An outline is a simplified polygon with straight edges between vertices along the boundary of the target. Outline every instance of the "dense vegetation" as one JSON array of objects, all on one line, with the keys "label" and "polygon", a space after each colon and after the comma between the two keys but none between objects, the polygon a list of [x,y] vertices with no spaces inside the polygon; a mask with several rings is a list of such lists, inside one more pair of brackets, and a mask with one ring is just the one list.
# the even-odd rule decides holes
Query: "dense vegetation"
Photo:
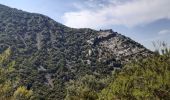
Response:
[{"label": "dense vegetation", "polygon": [[[170,51],[166,48],[161,55],[159,54],[154,55],[154,56],[143,59],[126,64],[123,69],[119,70],[114,70],[110,76],[92,75],[86,75],[79,78],[75,80],[70,80],[70,81],[66,83],[66,88],[67,90],[65,98],[67,100],[118,100],[116,99],[125,100],[143,100],[141,99],[148,100],[169,100],[170,96]],[[1,87],[0,94],[0,99],[5,100],[34,100],[38,99],[39,100],[33,92],[29,87],[21,86],[19,85],[20,81],[20,76],[15,76],[14,72],[16,71],[15,66],[16,66],[15,61],[11,61],[10,58],[12,54],[11,48],[6,50],[0,56],[0,89]],[[50,98],[53,99],[55,98]]]},{"label": "dense vegetation", "polygon": [[82,78],[78,80],[70,81],[71,85],[68,85],[67,92],[66,100],[98,100],[149,100],[169,100],[170,98],[170,52],[168,49],[164,49],[161,56],[160,54],[150,57],[136,61],[134,61],[126,65],[122,70],[115,73],[110,77],[100,79],[100,80],[94,76],[85,76]]},{"label": "dense vegetation", "polygon": [[2,54],[0,54],[0,100],[32,100],[33,98],[33,94],[32,90],[28,90],[26,87],[22,86],[18,86],[19,79],[18,78],[20,77],[16,76],[13,76],[14,71],[15,71],[14,67],[15,65],[15,61],[11,61],[9,60],[11,56],[11,51],[12,50],[8,49]]}]

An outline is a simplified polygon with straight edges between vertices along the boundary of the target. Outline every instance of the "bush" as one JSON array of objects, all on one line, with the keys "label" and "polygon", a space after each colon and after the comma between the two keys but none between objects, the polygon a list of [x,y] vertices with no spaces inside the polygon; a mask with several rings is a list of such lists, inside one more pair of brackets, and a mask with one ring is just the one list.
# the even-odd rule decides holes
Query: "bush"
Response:
[{"label": "bush", "polygon": [[102,100],[111,100],[115,99],[128,100],[143,100],[141,99],[148,100],[169,100],[170,96],[170,59],[169,52],[167,49],[166,54],[164,51],[163,55],[156,55],[156,56],[145,59],[139,61],[133,62],[125,66],[122,70],[117,76],[115,80],[113,80],[107,88],[103,89],[101,93],[99,93],[99,99]]},{"label": "bush", "polygon": [[14,99],[19,100],[30,100],[33,94],[33,91],[31,90],[27,90],[25,87],[21,86],[23,87],[18,87],[16,91],[14,93]]}]

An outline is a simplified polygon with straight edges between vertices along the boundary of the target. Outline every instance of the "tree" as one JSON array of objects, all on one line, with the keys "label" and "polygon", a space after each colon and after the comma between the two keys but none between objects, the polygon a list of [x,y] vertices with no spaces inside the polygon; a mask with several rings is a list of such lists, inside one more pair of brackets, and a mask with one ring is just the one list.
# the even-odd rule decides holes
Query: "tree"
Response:
[{"label": "tree", "polygon": [[20,87],[15,90],[15,89],[17,86],[17,81],[19,80],[15,80],[18,78],[17,77],[13,78],[15,77],[11,76],[14,71],[15,71],[14,67],[15,65],[15,61],[10,61],[11,53],[11,49],[7,49],[4,53],[0,54],[0,100],[30,100],[33,93],[32,94],[32,90],[28,90],[24,87]]},{"label": "tree", "polygon": [[12,98],[12,93],[13,89],[12,84],[13,86],[11,79],[9,78],[10,72],[11,74],[14,70],[14,68],[13,68],[15,64],[14,60],[13,62],[9,62],[10,54],[11,54],[11,50],[9,49],[8,49],[2,54],[0,54],[0,99],[4,100],[8,100]]}]

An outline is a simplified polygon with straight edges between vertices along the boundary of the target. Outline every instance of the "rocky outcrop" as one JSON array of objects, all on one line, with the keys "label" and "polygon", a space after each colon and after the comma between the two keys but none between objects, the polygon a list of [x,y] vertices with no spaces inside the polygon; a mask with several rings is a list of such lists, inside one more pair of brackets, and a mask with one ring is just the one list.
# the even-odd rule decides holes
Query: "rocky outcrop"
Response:
[{"label": "rocky outcrop", "polygon": [[[105,62],[103,63],[108,64],[113,67],[121,67],[121,64],[127,63],[132,60],[143,58],[152,55],[152,52],[146,49],[145,47],[129,38],[122,35],[116,32],[114,32],[111,30],[101,30],[97,33],[98,35],[94,38],[92,38],[86,42],[94,49],[90,50],[92,53],[92,51],[97,53],[98,58],[97,58],[99,62]],[[114,64],[116,61],[120,61],[122,63],[116,64],[118,63]],[[92,54],[91,52],[90,54]]]}]

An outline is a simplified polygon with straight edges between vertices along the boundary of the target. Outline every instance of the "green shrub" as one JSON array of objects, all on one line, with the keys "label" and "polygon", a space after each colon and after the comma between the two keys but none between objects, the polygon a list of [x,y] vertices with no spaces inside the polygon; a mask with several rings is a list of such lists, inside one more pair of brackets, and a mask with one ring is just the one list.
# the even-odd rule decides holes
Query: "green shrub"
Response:
[{"label": "green shrub", "polygon": [[130,63],[131,64],[126,65],[113,81],[110,84],[107,88],[103,89],[101,93],[99,93],[99,99],[102,100],[115,100],[113,99],[129,100],[169,100],[170,96],[170,59],[169,52],[167,49],[167,51],[162,54],[164,55],[156,55],[156,56],[145,59]]}]

